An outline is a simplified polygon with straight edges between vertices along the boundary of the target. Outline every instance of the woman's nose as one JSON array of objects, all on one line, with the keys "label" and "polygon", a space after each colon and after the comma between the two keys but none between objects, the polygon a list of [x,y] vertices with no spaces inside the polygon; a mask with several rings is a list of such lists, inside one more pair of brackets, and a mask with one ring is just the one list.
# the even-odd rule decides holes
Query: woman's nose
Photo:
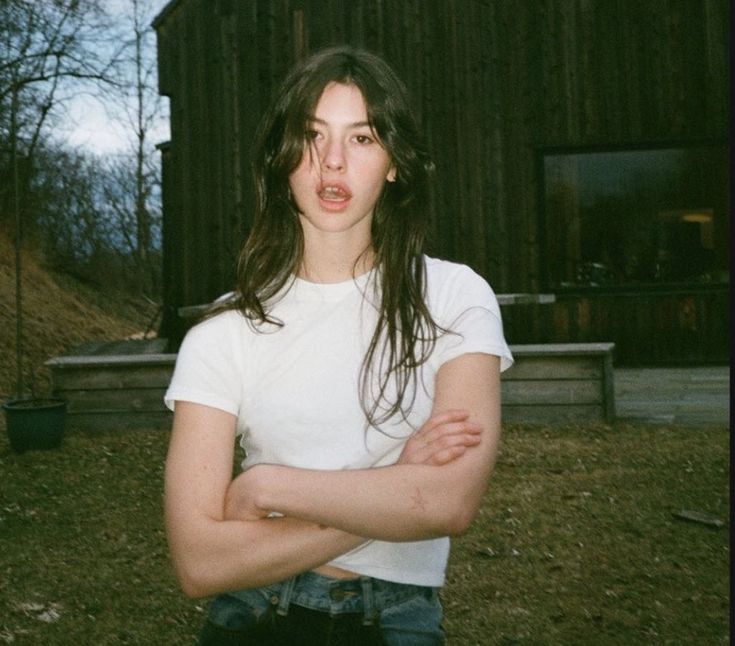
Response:
[{"label": "woman's nose", "polygon": [[324,168],[333,171],[343,170],[345,166],[345,158],[344,149],[342,143],[338,141],[329,141],[326,145],[323,151],[322,163]]}]

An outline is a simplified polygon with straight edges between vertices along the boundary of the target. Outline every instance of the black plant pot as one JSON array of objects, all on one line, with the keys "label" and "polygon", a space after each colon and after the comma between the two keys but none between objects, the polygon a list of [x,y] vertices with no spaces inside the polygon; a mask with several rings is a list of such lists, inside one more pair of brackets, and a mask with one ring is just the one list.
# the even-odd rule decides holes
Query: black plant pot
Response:
[{"label": "black plant pot", "polygon": [[21,453],[27,450],[39,449],[43,450],[57,448],[61,445],[64,432],[67,404],[65,400],[54,398],[35,399],[17,399],[4,402],[2,406],[6,416],[6,427],[11,447],[16,453]]}]

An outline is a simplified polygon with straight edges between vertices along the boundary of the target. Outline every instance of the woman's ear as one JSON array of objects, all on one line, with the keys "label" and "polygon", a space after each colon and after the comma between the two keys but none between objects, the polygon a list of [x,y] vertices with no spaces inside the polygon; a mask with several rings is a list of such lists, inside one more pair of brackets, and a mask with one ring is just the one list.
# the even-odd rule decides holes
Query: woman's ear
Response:
[{"label": "woman's ear", "polygon": [[396,181],[396,176],[397,172],[395,167],[391,166],[386,178],[388,182],[392,182],[391,183]]}]

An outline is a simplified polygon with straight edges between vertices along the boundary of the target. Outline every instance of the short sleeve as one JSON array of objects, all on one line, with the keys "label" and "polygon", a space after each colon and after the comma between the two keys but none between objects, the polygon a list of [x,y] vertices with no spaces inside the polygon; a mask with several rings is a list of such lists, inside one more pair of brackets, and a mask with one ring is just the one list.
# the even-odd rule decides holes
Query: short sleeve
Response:
[{"label": "short sleeve", "polygon": [[432,308],[436,321],[447,331],[438,340],[432,360],[437,369],[443,364],[461,355],[471,353],[481,353],[494,355],[500,357],[500,370],[504,371],[513,364],[513,357],[504,337],[501,315],[496,296],[486,281],[468,267],[450,264],[433,296]]},{"label": "short sleeve", "polygon": [[237,313],[233,312],[226,312],[196,325],[187,334],[179,350],[172,379],[163,399],[167,407],[173,411],[176,400],[188,401],[213,407],[235,415],[239,414],[242,392],[242,372],[239,365],[242,355],[238,350],[239,343]]}]

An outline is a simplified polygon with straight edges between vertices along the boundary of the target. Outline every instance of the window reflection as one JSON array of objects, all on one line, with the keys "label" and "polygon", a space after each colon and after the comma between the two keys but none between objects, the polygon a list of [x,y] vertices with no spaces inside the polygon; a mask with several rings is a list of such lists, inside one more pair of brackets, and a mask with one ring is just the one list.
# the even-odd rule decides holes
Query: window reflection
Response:
[{"label": "window reflection", "polygon": [[548,281],[551,288],[598,286],[651,285],[671,283],[721,283],[728,282],[729,194],[727,147],[722,144],[703,144],[692,146],[641,150],[577,152],[549,152],[543,155],[544,226]]}]

